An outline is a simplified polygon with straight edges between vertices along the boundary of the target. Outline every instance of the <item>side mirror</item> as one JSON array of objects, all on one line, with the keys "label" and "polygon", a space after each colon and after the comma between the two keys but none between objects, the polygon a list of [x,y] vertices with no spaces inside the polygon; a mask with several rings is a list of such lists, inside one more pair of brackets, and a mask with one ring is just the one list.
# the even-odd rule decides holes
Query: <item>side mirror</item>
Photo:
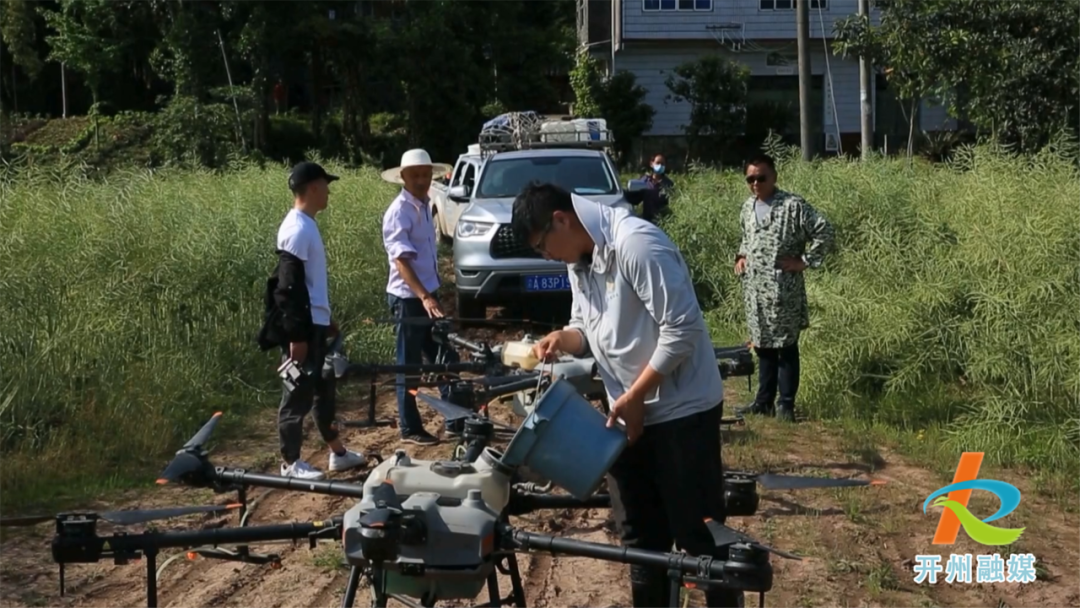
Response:
[{"label": "side mirror", "polygon": [[467,185],[459,185],[451,187],[448,191],[447,196],[452,199],[457,200],[464,199],[468,199],[471,193],[471,188]]},{"label": "side mirror", "polygon": [[638,192],[650,189],[649,187],[644,179],[632,179],[627,182],[626,191],[629,192]]}]

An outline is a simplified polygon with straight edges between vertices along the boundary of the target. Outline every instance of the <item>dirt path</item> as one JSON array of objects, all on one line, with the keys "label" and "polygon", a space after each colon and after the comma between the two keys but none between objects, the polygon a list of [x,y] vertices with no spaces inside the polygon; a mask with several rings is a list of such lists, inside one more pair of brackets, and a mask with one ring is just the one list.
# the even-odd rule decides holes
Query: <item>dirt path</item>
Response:
[{"label": "dirt path", "polygon": [[[1019,517],[1002,525],[1028,526],[1016,546],[997,549],[978,547],[961,533],[955,548],[934,548],[930,542],[937,519],[921,513],[922,499],[946,482],[889,451],[856,449],[813,422],[792,428],[767,420],[755,420],[725,436],[726,467],[886,480],[886,485],[852,489],[762,493],[761,507],[754,517],[731,518],[729,524],[775,546],[804,556],[799,562],[774,558],[775,584],[767,600],[773,606],[1079,606],[1080,600],[1075,577],[1080,567],[1077,513],[1065,513],[1026,489],[1025,481],[997,475],[1017,485],[1024,494]],[[313,551],[305,544],[259,545],[261,551],[275,551],[283,557],[281,569],[204,559],[169,563],[159,580],[160,607],[241,606],[338,606],[348,574],[337,543],[323,542]],[[144,605],[144,568],[140,562],[118,567],[107,563],[68,567],[66,598],[57,595],[57,570],[48,555],[50,523],[8,537],[1,550],[0,606],[133,606]],[[534,555],[521,557],[520,564],[530,606],[624,606],[630,603],[626,567],[583,559]],[[1038,558],[1039,580],[1033,583],[958,584],[914,584],[913,560],[917,553],[972,553],[1032,553]],[[344,512],[347,499],[255,489],[251,525],[320,519]],[[541,512],[517,519],[514,524],[530,530],[600,542],[617,543],[604,510]],[[271,473],[277,465],[272,414],[253,424],[249,438],[215,452],[214,461]],[[165,486],[119,502],[118,506],[225,503],[235,496]],[[373,430],[348,430],[345,437],[349,446],[388,455],[398,445],[396,429],[384,427]],[[204,525],[235,525],[235,516],[204,519],[193,517],[169,521],[161,528],[196,529]],[[309,430],[305,453],[315,465],[325,466],[327,454]],[[449,445],[409,450],[417,458],[445,458]],[[971,504],[974,513],[990,513],[997,505],[976,495]],[[392,394],[380,397],[379,417],[392,416]],[[440,421],[422,407],[428,429],[437,429]],[[346,416],[360,416],[364,404],[354,403]],[[361,589],[356,606],[367,605],[367,590]],[[694,591],[690,605],[704,605]],[[501,581],[503,594],[510,592],[509,580]],[[161,556],[159,566],[177,550]],[[345,473],[330,478],[348,479]]]},{"label": "dirt path", "polygon": [[[927,495],[950,481],[913,465],[887,448],[853,441],[820,424],[804,422],[796,427],[754,418],[744,426],[724,435],[724,462],[731,469],[883,479],[886,485],[851,489],[774,492],[761,490],[761,503],[757,515],[729,519],[728,524],[776,547],[800,554],[802,562],[773,558],[774,590],[766,599],[771,606],[987,606],[993,608],[1028,606],[1080,606],[1077,577],[1080,566],[1080,520],[1075,507],[1066,511],[1037,495],[1025,480],[1006,473],[983,471],[982,478],[992,476],[1014,483],[1024,495],[1018,511],[1001,522],[1006,527],[1027,526],[1016,545],[997,548],[976,546],[962,531],[954,548],[930,545],[938,513],[922,514],[921,505]],[[339,606],[348,574],[338,542],[322,542],[313,551],[305,544],[257,545],[259,552],[276,552],[283,557],[281,569],[205,559],[173,561],[159,577],[159,606],[176,608],[210,606]],[[52,523],[6,534],[0,552],[0,606],[145,606],[145,567],[138,562],[122,566],[104,563],[68,567],[66,598],[57,597],[58,574],[49,554]],[[529,606],[627,606],[630,600],[626,567],[587,559],[526,555],[519,559]],[[944,583],[944,571],[935,585],[914,583],[913,564],[917,554],[963,553],[994,554],[1031,553],[1037,557],[1039,580],[1032,583]],[[251,525],[307,521],[339,515],[349,506],[346,499],[256,488],[248,500],[257,500],[250,517]],[[276,474],[277,460],[273,411],[251,420],[223,420],[221,424],[242,424],[247,437],[214,451],[213,462]],[[605,510],[575,511],[538,512],[513,522],[529,530],[606,543],[617,543]],[[231,502],[236,496],[168,486],[129,494],[109,506],[114,508]],[[415,458],[446,458],[450,445],[423,448],[400,446],[395,428],[382,427],[371,430],[346,429],[344,439],[351,448],[389,456],[396,447],[406,447]],[[236,516],[211,518],[188,517],[159,524],[159,529],[185,529],[236,524]],[[325,467],[328,455],[308,421],[304,455],[316,466]],[[368,406],[361,398],[342,399],[342,418],[360,418]],[[996,508],[996,500],[975,494],[971,510],[983,518]],[[378,404],[379,418],[395,417],[393,395],[384,389]],[[434,431],[442,425],[429,408],[420,406],[427,428]],[[727,404],[740,402],[733,389],[742,380],[728,383]],[[508,408],[493,408],[493,416],[510,423]],[[368,590],[361,588],[355,605],[368,606]],[[691,592],[689,605],[704,606],[699,592]],[[482,338],[505,338],[505,332],[488,332]],[[510,582],[503,576],[501,592],[509,594]],[[178,550],[159,556],[159,566]],[[144,528],[131,525],[124,530],[135,534]],[[331,474],[330,479],[351,479],[347,474]],[[756,597],[747,596],[747,605],[756,605]]]}]

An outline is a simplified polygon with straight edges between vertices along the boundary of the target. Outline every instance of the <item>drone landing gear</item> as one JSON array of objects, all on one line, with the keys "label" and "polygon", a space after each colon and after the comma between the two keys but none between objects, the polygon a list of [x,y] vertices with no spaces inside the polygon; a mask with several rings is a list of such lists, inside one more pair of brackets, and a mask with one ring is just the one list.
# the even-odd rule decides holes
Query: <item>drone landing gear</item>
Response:
[{"label": "drone landing gear", "polygon": [[[504,606],[512,606],[522,608],[526,606],[525,593],[515,552],[501,555],[495,565],[496,569],[492,571],[487,580],[488,602],[484,604],[478,604],[475,608],[500,608]],[[409,597],[385,593],[385,580],[382,570],[372,567],[367,576],[372,585],[373,595],[372,608],[385,608],[389,599],[393,599],[410,608],[429,608],[435,606],[439,598],[432,596],[426,596],[417,601]],[[353,608],[354,603],[362,572],[359,567],[353,566],[351,570],[342,603],[340,608]],[[510,578],[512,589],[510,596],[503,597],[500,592],[498,577],[500,573]]]},{"label": "drone landing gear", "polygon": [[359,585],[362,573],[362,569],[357,566],[352,566],[350,570],[349,576],[341,606],[344,608],[352,608]]},{"label": "drone landing gear", "polygon": [[391,419],[377,420],[376,415],[377,387],[376,376],[372,375],[369,382],[368,410],[366,419],[340,422],[341,426],[353,428],[373,428],[383,426],[395,426],[397,422]]}]

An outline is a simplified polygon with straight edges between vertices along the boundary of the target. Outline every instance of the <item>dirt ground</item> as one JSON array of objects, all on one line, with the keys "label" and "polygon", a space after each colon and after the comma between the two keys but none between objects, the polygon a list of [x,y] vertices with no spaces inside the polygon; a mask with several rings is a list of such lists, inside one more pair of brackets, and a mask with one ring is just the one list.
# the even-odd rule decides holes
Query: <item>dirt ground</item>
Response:
[{"label": "dirt ground", "polygon": [[[1075,509],[1065,510],[1038,496],[1023,479],[995,472],[995,477],[1014,483],[1024,495],[1020,508],[1001,525],[1028,527],[1014,546],[996,548],[976,546],[962,531],[954,548],[931,545],[938,512],[924,515],[920,506],[927,495],[950,482],[884,448],[845,440],[827,426],[812,422],[791,425],[755,418],[723,435],[725,466],[733,469],[878,479],[885,485],[838,490],[764,491],[757,515],[729,519],[727,524],[778,548],[800,554],[802,562],[773,557],[774,589],[765,599],[770,606],[1080,606],[1077,575],[1080,570],[1080,522]],[[159,606],[177,608],[210,606],[315,607],[340,605],[348,573],[338,542],[322,541],[314,551],[305,544],[258,545],[256,550],[282,555],[281,568],[204,559],[176,559],[161,572],[158,584]],[[105,563],[67,567],[67,597],[58,596],[58,572],[49,555],[52,522],[6,534],[0,552],[0,606],[145,606],[145,567],[139,562],[121,566]],[[522,555],[519,559],[529,606],[629,606],[628,570],[625,566],[580,558]],[[993,554],[1034,553],[1040,578],[1034,583],[945,583],[943,572],[936,585],[914,583],[915,555],[960,553]],[[347,499],[255,488],[249,525],[310,521],[342,514],[349,506]],[[220,425],[242,425],[246,438],[214,449],[213,462],[276,474],[278,466],[273,412],[268,411],[251,420],[230,420],[227,413]],[[529,530],[604,543],[618,543],[605,509],[580,512],[542,512],[514,520],[513,524]],[[236,497],[172,486],[151,486],[145,491],[131,492],[107,506],[113,508],[229,503]],[[400,445],[396,428],[382,427],[374,429],[347,429],[343,434],[348,447],[389,456],[396,447],[405,447],[414,458],[437,459],[450,456],[451,444],[422,448]],[[237,525],[236,515],[213,517],[190,516],[158,523],[157,529],[197,529],[208,526]],[[313,465],[326,468],[328,453],[308,421],[304,455]],[[358,420],[367,410],[365,391],[355,391],[359,396],[342,398],[341,417]],[[383,389],[378,400],[379,418],[395,418],[392,392]],[[995,500],[974,495],[971,510],[983,518],[997,507]],[[728,381],[727,407],[740,402],[734,387],[747,385],[744,377]],[[428,430],[436,431],[442,422],[430,408],[420,405]],[[492,417],[512,423],[508,407],[492,407]],[[487,331],[471,334],[476,339],[505,338],[507,333]],[[360,589],[355,606],[369,605],[368,590]],[[688,594],[689,605],[704,606],[697,591]],[[158,559],[159,567],[181,550],[167,550]],[[356,479],[356,472],[328,475],[329,479]],[[505,596],[511,587],[504,576],[500,588]],[[125,532],[140,533],[145,526],[128,526]],[[757,605],[757,597],[746,595],[747,605]]]}]

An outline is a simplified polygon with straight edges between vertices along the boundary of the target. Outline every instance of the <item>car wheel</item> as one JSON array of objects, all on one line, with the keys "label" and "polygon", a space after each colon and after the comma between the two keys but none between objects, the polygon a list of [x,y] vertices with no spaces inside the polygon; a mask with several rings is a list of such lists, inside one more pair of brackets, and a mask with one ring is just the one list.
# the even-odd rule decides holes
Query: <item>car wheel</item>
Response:
[{"label": "car wheel", "polygon": [[486,315],[486,304],[467,294],[458,293],[456,294],[456,310],[458,319],[483,319]]}]

